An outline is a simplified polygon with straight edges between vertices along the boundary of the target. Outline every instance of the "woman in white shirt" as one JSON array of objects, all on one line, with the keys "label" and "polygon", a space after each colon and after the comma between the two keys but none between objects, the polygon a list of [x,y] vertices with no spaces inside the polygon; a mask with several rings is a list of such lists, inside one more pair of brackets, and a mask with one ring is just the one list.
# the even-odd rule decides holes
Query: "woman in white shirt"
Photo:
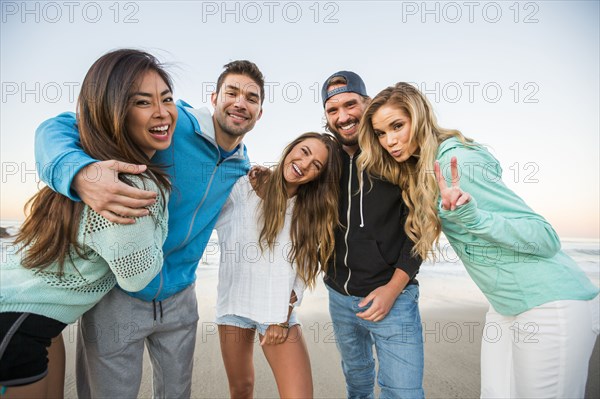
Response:
[{"label": "woman in white shirt", "polygon": [[340,172],[339,145],[331,135],[306,132],[287,146],[273,171],[256,171],[256,178],[242,177],[237,181],[223,209],[216,226],[219,237],[221,253],[218,290],[217,317],[222,354],[228,378],[231,398],[252,398],[254,389],[253,346],[257,330],[260,336],[260,344],[276,379],[280,397],[291,398],[311,398],[313,393],[311,372],[307,349],[293,309],[300,304],[305,286],[313,287],[317,276],[334,250],[334,229],[338,222],[337,207],[338,183]]}]

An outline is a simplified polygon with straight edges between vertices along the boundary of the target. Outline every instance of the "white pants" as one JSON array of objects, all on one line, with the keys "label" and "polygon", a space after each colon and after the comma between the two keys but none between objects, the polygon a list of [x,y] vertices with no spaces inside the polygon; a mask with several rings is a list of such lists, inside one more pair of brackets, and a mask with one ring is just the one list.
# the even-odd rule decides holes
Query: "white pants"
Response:
[{"label": "white pants", "polygon": [[503,316],[496,312],[491,305],[486,317],[486,324],[483,334],[481,356],[481,398],[584,398],[589,362],[599,330],[599,296],[589,301],[564,300],[547,303],[515,316]]}]

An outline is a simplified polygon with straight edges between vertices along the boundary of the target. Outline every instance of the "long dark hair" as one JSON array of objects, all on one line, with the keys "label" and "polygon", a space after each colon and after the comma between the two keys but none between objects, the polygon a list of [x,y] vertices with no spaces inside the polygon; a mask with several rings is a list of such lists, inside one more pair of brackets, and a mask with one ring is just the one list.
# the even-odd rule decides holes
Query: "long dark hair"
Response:
[{"label": "long dark hair", "polygon": [[259,173],[258,180],[262,199],[261,218],[262,228],[259,238],[261,249],[264,242],[273,250],[276,238],[283,227],[287,201],[287,195],[283,176],[284,160],[296,145],[307,139],[314,138],[323,143],[328,150],[328,157],[318,177],[312,181],[299,186],[296,195],[296,200],[292,216],[290,236],[292,243],[290,261],[296,264],[298,273],[308,287],[313,287],[319,271],[324,271],[334,250],[334,232],[338,222],[338,202],[339,182],[341,171],[340,145],[332,135],[309,132],[298,137],[285,148],[278,164],[272,173]]},{"label": "long dark hair", "polygon": [[[91,157],[98,160],[115,160],[135,164],[147,164],[148,168],[142,178],[152,180],[160,188],[164,200],[164,190],[170,190],[170,183],[164,169],[151,163],[146,155],[131,139],[126,128],[126,117],[130,107],[130,99],[140,78],[148,71],[156,71],[172,92],[172,80],[161,64],[154,56],[142,51],[130,49],[121,49],[104,54],[91,66],[83,81],[77,105],[77,121],[82,149]],[[22,267],[44,269],[57,261],[59,274],[63,273],[65,260],[72,257],[72,249],[80,256],[85,258],[85,250],[77,240],[80,219],[84,203],[75,202],[45,186],[26,203],[25,208],[29,208],[28,215],[15,240],[15,244],[21,244]],[[132,186],[126,175],[120,174],[119,179]]]}]

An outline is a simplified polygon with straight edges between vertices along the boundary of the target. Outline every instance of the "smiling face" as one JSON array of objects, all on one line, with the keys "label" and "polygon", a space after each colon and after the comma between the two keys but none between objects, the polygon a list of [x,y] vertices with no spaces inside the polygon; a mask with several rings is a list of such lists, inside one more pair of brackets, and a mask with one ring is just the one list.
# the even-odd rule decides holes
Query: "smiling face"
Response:
[{"label": "smiling face", "polygon": [[[351,147],[358,145],[358,126],[368,103],[359,94],[352,92],[345,92],[333,96],[326,101],[325,108],[325,112],[328,128],[334,135],[342,145]],[[345,85],[340,84],[328,86],[329,91]]]},{"label": "smiling face", "polygon": [[247,76],[238,74],[229,74],[225,78],[218,92],[214,92],[211,97],[211,101],[214,109],[215,128],[219,144],[228,150],[233,150],[227,145],[235,142],[234,148],[242,137],[254,127],[256,121],[260,119],[262,112],[260,93],[260,89],[258,85],[254,80]]},{"label": "smiling face", "polygon": [[150,159],[157,150],[164,150],[170,146],[178,115],[178,112],[169,87],[156,71],[148,70],[139,80],[135,90],[131,95],[130,103],[125,122],[126,129],[131,138]]},{"label": "smiling face", "polygon": [[417,152],[417,145],[415,140],[411,141],[411,118],[401,109],[391,105],[383,105],[372,115],[372,124],[374,132],[379,141],[380,145],[393,157],[396,162],[404,162]]},{"label": "smiling face", "polygon": [[308,183],[316,179],[320,174],[327,163],[328,155],[328,150],[325,145],[320,140],[313,138],[307,138],[294,146],[285,158],[283,166],[283,175],[286,186],[288,189],[288,196],[292,196],[300,185]]}]

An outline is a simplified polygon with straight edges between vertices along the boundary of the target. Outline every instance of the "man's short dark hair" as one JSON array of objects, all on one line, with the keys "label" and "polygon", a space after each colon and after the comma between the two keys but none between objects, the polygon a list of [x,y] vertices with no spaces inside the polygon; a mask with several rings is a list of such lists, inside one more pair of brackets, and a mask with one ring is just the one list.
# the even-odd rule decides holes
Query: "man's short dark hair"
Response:
[{"label": "man's short dark hair", "polygon": [[252,79],[260,88],[260,100],[262,105],[264,101],[264,77],[262,73],[254,63],[247,60],[236,60],[224,65],[224,70],[218,78],[216,91],[219,91],[226,77],[230,74],[237,74],[246,76]]}]

